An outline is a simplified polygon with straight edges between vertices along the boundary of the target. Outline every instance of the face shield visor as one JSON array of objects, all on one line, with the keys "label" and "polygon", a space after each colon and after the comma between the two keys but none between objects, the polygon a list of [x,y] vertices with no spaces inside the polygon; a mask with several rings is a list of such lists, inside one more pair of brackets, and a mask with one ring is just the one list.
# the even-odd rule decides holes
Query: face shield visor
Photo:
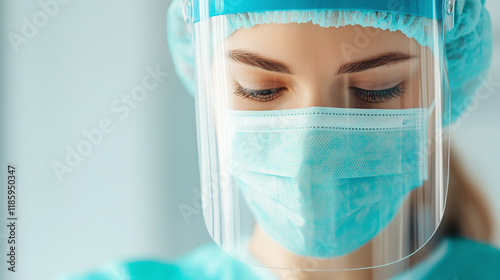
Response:
[{"label": "face shield visor", "polygon": [[[444,31],[453,25],[453,7],[441,1],[324,1],[197,0],[185,4],[185,16],[192,22],[191,31],[195,43],[197,119],[203,210],[206,226],[214,241],[228,254],[244,262],[269,268],[323,270],[364,269],[386,265],[407,258],[427,243],[439,226],[444,213],[448,178],[448,131],[441,125],[450,119],[449,92],[444,59]],[[263,258],[258,256],[280,252],[312,265],[286,265],[281,258]]]}]

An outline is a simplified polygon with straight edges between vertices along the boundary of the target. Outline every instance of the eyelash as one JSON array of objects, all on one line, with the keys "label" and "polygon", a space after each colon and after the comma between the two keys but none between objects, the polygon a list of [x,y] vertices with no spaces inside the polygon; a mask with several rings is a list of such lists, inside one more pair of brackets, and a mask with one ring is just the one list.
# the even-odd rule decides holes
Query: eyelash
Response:
[{"label": "eyelash", "polygon": [[[380,103],[385,102],[391,99],[396,98],[402,95],[406,92],[406,88],[401,84],[399,84],[392,88],[381,90],[369,90],[353,87],[350,88],[355,96],[361,99],[366,102],[373,103]],[[253,90],[244,88],[241,86],[239,84],[235,94],[244,98],[248,98],[254,100],[262,102],[267,102],[271,101],[275,99],[281,95],[281,92],[286,88],[280,88],[261,90]]]},{"label": "eyelash", "polygon": [[281,91],[285,89],[284,88],[280,88],[261,90],[253,90],[244,88],[238,84],[238,88],[235,92],[235,94],[244,98],[248,98],[254,100],[263,102],[267,102],[271,101],[275,99],[281,95]]},{"label": "eyelash", "polygon": [[352,93],[357,97],[361,99],[366,102],[373,103],[380,103],[385,102],[391,99],[396,98],[402,95],[406,92],[406,88],[401,84],[399,84],[392,88],[381,90],[367,90],[355,87],[351,87]]}]

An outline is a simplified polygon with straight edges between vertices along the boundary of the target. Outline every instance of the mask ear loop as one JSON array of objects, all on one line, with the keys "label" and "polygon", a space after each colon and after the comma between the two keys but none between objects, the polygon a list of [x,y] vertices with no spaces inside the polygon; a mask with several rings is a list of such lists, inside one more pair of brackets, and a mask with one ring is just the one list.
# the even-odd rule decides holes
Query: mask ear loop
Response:
[{"label": "mask ear loop", "polygon": [[430,116],[435,109],[436,105],[436,96],[428,109],[428,117],[430,117]]},{"label": "mask ear loop", "polygon": [[[430,118],[436,107],[436,97],[434,97],[434,99],[430,106],[427,108],[423,108],[424,112],[427,112],[422,115],[421,123],[422,122],[424,122],[428,124],[424,126],[426,130],[430,122]],[[426,158],[423,160],[427,161],[427,157],[428,153],[427,151],[428,147],[427,142],[428,132],[427,130],[425,134],[425,139],[421,137],[421,151],[419,151],[420,155],[424,158]],[[420,173],[421,175],[420,179],[423,181],[427,180],[428,176],[427,164],[423,164],[425,165],[421,165]],[[436,126],[433,133],[437,133],[439,129]],[[423,152],[424,150],[425,148],[425,152]]]}]

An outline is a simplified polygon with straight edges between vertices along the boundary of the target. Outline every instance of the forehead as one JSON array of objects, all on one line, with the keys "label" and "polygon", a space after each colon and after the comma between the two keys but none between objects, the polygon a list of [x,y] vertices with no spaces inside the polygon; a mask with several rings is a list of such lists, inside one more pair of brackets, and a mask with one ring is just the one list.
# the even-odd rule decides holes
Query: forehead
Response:
[{"label": "forehead", "polygon": [[363,59],[384,52],[401,52],[411,54],[418,54],[420,47],[416,41],[407,37],[400,31],[393,32],[369,27],[354,26],[332,27],[326,28],[310,23],[292,23],[288,24],[272,24],[258,25],[251,28],[238,30],[227,39],[229,50],[247,50],[285,61],[295,58],[307,59],[320,62],[341,63]]}]

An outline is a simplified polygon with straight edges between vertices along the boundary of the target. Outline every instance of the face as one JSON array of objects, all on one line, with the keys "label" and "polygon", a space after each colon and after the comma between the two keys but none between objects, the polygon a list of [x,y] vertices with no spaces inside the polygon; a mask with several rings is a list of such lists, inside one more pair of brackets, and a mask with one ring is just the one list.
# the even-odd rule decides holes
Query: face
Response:
[{"label": "face", "polygon": [[[227,170],[232,179],[228,180],[235,193],[240,190],[257,223],[279,243],[301,256],[320,256],[324,258],[348,254],[385,229],[398,212],[407,213],[407,208],[402,206],[409,192],[422,186],[427,168],[427,110],[411,110],[389,114],[372,115],[362,111],[351,110],[345,114],[342,110],[325,108],[298,111],[297,115],[266,111],[322,107],[366,109],[399,109],[428,108],[433,101],[435,60],[430,50],[401,33],[354,26],[324,28],[313,24],[266,24],[238,30],[222,42],[223,27],[214,19],[214,24],[198,30],[200,37],[198,43],[207,47],[213,55],[198,54],[198,68],[211,70],[198,72],[200,80],[199,117],[204,156],[218,154],[218,163],[207,165],[208,169]],[[333,250],[320,253],[310,252],[325,244]],[[355,240],[347,233],[360,232]],[[225,205],[229,210],[224,213],[240,213]],[[213,31],[211,35],[204,34],[208,30]],[[396,224],[396,233],[402,233]]]},{"label": "face", "polygon": [[238,110],[277,110],[313,107],[326,107],[380,109],[398,109],[428,107],[429,103],[421,92],[431,92],[433,89],[426,89],[426,84],[432,85],[432,69],[424,66],[433,64],[429,49],[420,45],[400,32],[392,32],[368,27],[348,26],[337,28],[325,28],[308,23],[306,24],[267,24],[239,30],[227,39],[227,51],[224,55],[224,59],[229,65],[230,87],[229,107]]}]

